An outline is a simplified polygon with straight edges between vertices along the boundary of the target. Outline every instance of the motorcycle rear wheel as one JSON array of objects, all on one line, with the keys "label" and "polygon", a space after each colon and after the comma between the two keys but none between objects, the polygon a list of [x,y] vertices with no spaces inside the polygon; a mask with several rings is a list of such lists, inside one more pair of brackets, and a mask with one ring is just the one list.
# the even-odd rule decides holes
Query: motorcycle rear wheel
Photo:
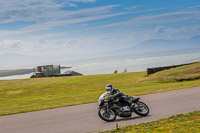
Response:
[{"label": "motorcycle rear wheel", "polygon": [[115,120],[116,119],[116,115],[114,111],[110,109],[108,113],[107,109],[104,107],[102,108],[100,108],[98,112],[99,117],[103,120],[109,122],[111,122]]},{"label": "motorcycle rear wheel", "polygon": [[134,112],[139,115],[142,116],[147,116],[148,115],[150,111],[149,112],[149,107],[144,103],[140,101],[139,101],[135,103],[135,107]]}]

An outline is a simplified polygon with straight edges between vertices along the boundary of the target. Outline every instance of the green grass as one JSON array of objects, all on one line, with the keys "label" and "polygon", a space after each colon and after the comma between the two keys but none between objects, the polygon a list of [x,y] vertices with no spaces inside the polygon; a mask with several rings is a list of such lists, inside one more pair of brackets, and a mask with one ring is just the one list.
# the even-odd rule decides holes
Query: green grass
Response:
[{"label": "green grass", "polygon": [[[185,66],[156,73],[148,77],[145,72],[135,72],[129,73],[111,74],[99,75],[79,76],[59,77],[45,78],[31,79],[9,80],[0,80],[0,116],[3,115],[25,112],[54,108],[66,106],[75,105],[86,103],[96,102],[99,97],[105,90],[105,85],[110,83],[121,90],[123,92],[129,95],[141,95],[161,92],[179,89],[195,87],[200,86],[200,79],[192,77],[198,77],[200,74],[200,63],[196,63],[194,64]],[[183,80],[175,80],[177,79],[185,79]]]},{"label": "green grass", "polygon": [[149,81],[147,80],[153,81],[151,80],[158,82],[169,82],[184,81],[188,81],[198,79],[200,79],[200,63],[198,62],[199,63],[195,63],[191,65],[187,65],[180,67],[159,72],[160,73],[156,73],[149,77],[140,79],[139,81],[141,82],[142,81]]},{"label": "green grass", "polygon": [[103,133],[136,133],[140,132],[157,133],[196,133],[200,132],[200,111],[196,111],[186,114],[175,115],[168,118],[146,123],[144,123],[137,125],[131,125],[123,127],[117,127],[114,130],[105,132]]}]

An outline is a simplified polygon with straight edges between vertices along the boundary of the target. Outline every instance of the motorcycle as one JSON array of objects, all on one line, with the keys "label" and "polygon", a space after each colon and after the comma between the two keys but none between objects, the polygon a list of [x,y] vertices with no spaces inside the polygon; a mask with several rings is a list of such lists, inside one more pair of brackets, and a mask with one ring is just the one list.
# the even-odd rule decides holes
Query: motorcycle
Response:
[{"label": "motorcycle", "polygon": [[[116,117],[116,116],[123,117],[130,117],[132,116],[132,112],[134,112],[138,115],[143,116],[147,116],[149,113],[149,107],[144,103],[140,101],[140,97],[132,96],[128,97],[127,95],[121,96],[120,96],[113,98],[105,97],[105,93],[101,95],[98,100],[99,105],[99,109],[98,114],[101,119],[105,121],[110,122],[115,121]],[[126,99],[130,102],[128,102],[122,99]]]}]

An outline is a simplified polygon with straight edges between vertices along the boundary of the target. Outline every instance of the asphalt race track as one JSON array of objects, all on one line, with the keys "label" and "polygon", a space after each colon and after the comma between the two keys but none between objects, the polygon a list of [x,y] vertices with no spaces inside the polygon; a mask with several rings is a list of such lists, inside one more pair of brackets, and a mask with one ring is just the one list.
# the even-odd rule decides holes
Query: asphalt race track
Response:
[{"label": "asphalt race track", "polygon": [[145,102],[150,108],[150,112],[149,116],[145,117],[140,117],[134,113],[131,118],[119,118],[118,116],[115,122],[105,122],[99,118],[97,113],[98,111],[98,104],[96,103],[87,104],[68,107],[59,108],[55,109],[51,109],[40,111],[31,112],[5,116],[0,116],[0,133],[77,133],[94,132],[103,131],[115,128],[116,123],[120,126],[130,125],[131,124],[135,124],[152,121],[171,116],[172,115],[191,112],[196,110],[200,110],[200,87],[195,87],[197,88],[192,88],[173,91],[154,94],[146,95],[141,96],[141,101]]}]

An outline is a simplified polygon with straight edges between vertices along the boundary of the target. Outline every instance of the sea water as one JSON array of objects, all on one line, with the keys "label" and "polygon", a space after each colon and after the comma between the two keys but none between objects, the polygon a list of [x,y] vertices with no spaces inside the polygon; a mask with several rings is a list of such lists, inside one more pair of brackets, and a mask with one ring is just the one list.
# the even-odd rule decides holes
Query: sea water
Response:
[{"label": "sea water", "polygon": [[119,73],[123,72],[126,68],[127,72],[131,72],[146,71],[147,68],[155,67],[159,67],[166,66],[182,64],[198,61],[200,56],[200,53],[194,53],[192,54],[185,54],[173,55],[154,57],[136,57],[132,56],[128,57],[116,57],[108,58],[94,59],[70,62],[63,62],[63,65],[66,66],[72,66],[72,68],[66,70],[68,70],[75,71],[83,74],[84,75],[105,74],[109,74],[114,73],[115,69]]},{"label": "sea water", "polygon": [[[113,74],[116,69],[118,73],[122,73],[126,68],[127,72],[131,72],[146,71],[147,68],[156,67],[175,65],[188,63],[196,61],[199,61],[200,53],[193,53],[191,54],[182,54],[176,55],[158,56],[154,56],[152,57],[148,56],[142,57],[131,56],[121,56],[105,58],[91,59],[78,60],[70,61],[58,62],[54,65],[60,64],[62,66],[71,67],[73,68],[65,69],[61,69],[61,73],[63,73],[66,71],[75,71],[83,74],[84,75],[106,74]],[[29,74],[21,75],[16,75],[4,77],[0,77],[0,80],[16,79],[20,79],[29,78],[32,74],[33,73]]]}]

